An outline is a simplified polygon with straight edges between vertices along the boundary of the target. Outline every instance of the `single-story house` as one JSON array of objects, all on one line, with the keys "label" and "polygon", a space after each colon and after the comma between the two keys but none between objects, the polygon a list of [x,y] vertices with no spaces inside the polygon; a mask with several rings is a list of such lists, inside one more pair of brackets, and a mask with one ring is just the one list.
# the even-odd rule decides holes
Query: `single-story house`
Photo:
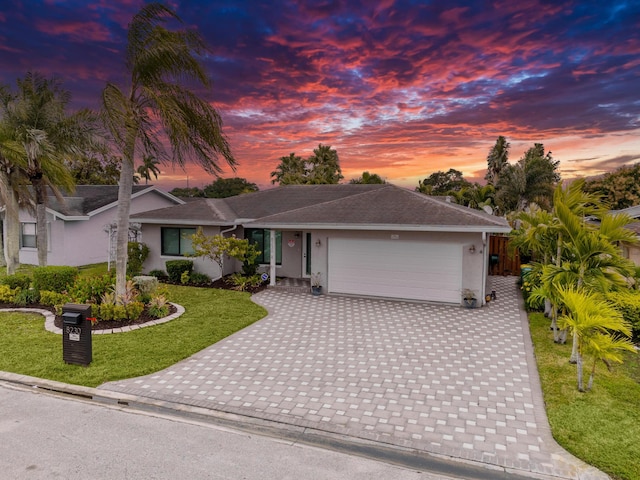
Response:
[{"label": "single-story house", "polygon": [[[640,205],[638,206],[634,206],[619,210],[613,210],[610,212],[615,214],[622,213],[626,214],[635,219],[639,220],[628,225],[625,227],[635,233],[640,241]],[[633,261],[638,266],[640,266],[640,244],[629,244],[625,243],[620,246],[622,246],[623,256]]]},{"label": "single-story house", "polygon": [[[47,261],[48,265],[61,265],[78,266],[108,261],[115,248],[114,234],[118,200],[118,185],[79,185],[73,194],[63,194],[61,202],[51,193],[48,198],[47,215],[48,250]],[[135,185],[132,190],[131,213],[184,204],[184,201],[151,185]],[[20,224],[20,264],[38,264],[36,241],[36,222],[34,214],[25,209],[19,211]]]},{"label": "single-story house", "polygon": [[[141,239],[150,247],[151,253],[144,266],[146,272],[155,269],[165,270],[166,260],[182,258],[191,251],[190,236],[201,226],[207,235],[221,234],[246,238],[257,244],[262,254],[259,260],[262,271],[269,274],[271,285],[275,284],[276,277],[306,278],[319,274],[324,291],[331,293],[455,303],[461,303],[463,289],[472,289],[481,303],[488,292],[488,236],[492,233],[508,233],[511,229],[505,219],[392,185],[290,185],[223,199],[204,199],[186,204],[132,215],[131,220],[141,224]],[[217,264],[202,258],[194,258],[194,269],[215,278],[239,270],[237,262],[228,259],[221,273]]]}]

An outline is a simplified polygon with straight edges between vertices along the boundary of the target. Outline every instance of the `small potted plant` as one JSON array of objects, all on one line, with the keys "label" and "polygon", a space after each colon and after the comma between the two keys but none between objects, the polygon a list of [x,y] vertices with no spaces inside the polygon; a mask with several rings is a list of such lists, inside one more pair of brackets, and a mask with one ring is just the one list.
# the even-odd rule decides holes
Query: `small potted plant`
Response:
[{"label": "small potted plant", "polygon": [[322,284],[321,286],[322,280],[321,274],[319,271],[318,273],[312,274],[311,277],[311,292],[312,294],[317,296],[322,294]]},{"label": "small potted plant", "polygon": [[477,304],[477,299],[476,295],[474,291],[470,289],[463,289],[462,292],[462,297],[464,306],[468,308],[475,308]]}]

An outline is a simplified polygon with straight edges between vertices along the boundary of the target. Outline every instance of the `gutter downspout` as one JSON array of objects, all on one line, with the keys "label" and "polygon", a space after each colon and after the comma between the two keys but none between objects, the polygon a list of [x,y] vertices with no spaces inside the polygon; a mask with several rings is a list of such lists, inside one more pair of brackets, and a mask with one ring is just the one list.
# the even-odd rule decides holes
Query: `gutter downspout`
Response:
[{"label": "gutter downspout", "polygon": [[270,271],[269,275],[270,277],[270,281],[269,286],[275,286],[276,284],[276,229],[270,229]]},{"label": "gutter downspout", "polygon": [[487,236],[486,231],[482,231],[482,253],[483,257],[482,264],[482,295],[481,304],[484,305],[486,304],[486,292],[487,274],[487,270],[488,258],[489,258],[487,250]]},{"label": "gutter downspout", "polygon": [[[228,233],[236,229],[238,229],[237,228],[239,224],[235,223],[234,222],[233,226],[225,230],[221,230],[220,233],[221,236],[224,236],[225,233]],[[212,282],[222,278],[224,275],[224,258],[223,256],[221,260],[222,264],[222,269],[220,273],[220,276],[215,279],[212,280]]]}]

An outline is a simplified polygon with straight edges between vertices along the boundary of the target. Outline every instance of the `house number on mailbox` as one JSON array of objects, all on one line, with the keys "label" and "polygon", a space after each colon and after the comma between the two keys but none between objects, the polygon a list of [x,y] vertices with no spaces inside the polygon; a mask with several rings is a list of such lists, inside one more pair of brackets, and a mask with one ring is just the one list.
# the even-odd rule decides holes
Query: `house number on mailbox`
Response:
[{"label": "house number on mailbox", "polygon": [[68,334],[68,337],[70,341],[80,341],[81,328],[80,327],[70,326],[65,326],[65,333]]}]

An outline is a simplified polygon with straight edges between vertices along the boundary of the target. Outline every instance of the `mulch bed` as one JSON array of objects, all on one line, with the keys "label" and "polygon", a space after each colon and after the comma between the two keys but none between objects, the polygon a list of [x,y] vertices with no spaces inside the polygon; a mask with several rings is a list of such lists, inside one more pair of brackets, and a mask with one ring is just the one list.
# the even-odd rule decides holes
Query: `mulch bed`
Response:
[{"label": "mulch bed", "polygon": [[[189,284],[189,286],[201,287],[202,288],[212,288],[230,290],[234,290],[234,285],[228,280],[230,276],[226,276],[212,282],[204,284]],[[254,294],[266,289],[269,283],[264,283],[257,287],[248,287],[245,291],[249,293]],[[167,279],[162,279],[161,282],[164,283],[178,285],[182,285],[181,283],[171,282]]]},{"label": "mulch bed", "polygon": [[[146,307],[139,318],[135,320],[109,321],[100,321],[92,325],[92,331],[99,330],[119,328],[126,326],[139,325],[158,319],[149,314]],[[233,290],[233,286],[230,282],[226,281],[224,277],[208,284],[190,285],[205,288],[212,288]],[[35,308],[49,311],[55,314],[55,310],[52,306],[37,304],[31,304],[26,307],[14,304],[0,303],[0,308]],[[246,291],[252,294],[259,292],[267,288],[266,283],[257,287],[249,287]],[[62,316],[56,314],[55,323],[55,327],[62,328]],[[169,304],[169,316],[177,311],[175,306]],[[164,283],[172,283],[165,280]]]}]

